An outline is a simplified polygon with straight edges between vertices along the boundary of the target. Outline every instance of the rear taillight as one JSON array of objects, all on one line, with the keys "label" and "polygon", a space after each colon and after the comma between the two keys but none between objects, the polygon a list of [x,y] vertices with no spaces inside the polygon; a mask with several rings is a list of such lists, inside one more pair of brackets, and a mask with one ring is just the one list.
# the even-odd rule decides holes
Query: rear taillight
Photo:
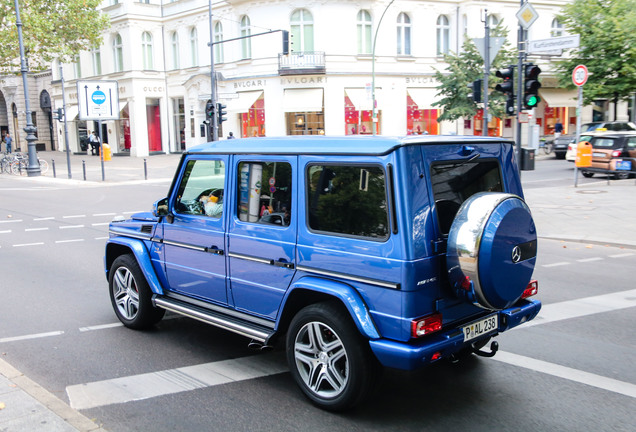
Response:
[{"label": "rear taillight", "polygon": [[442,329],[442,315],[438,313],[431,315],[412,321],[411,326],[411,337],[417,338],[425,336],[438,331]]},{"label": "rear taillight", "polygon": [[614,150],[612,153],[612,157],[620,157],[622,153],[622,150]]},{"label": "rear taillight", "polygon": [[528,284],[521,297],[523,299],[536,295],[538,292],[538,281],[536,280],[531,280]]}]

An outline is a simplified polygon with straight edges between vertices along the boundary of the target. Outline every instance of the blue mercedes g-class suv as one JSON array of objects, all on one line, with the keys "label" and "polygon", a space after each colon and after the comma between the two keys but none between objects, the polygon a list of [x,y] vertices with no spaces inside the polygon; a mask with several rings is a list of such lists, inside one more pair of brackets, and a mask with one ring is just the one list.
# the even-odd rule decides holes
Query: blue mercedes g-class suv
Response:
[{"label": "blue mercedes g-class suv", "polygon": [[260,138],[213,142],[190,149],[182,157],[167,197],[155,202],[154,211],[111,222],[105,253],[105,270],[114,312],[125,326],[138,330],[158,323],[166,309],[249,337],[253,346],[272,346],[277,340],[285,343],[290,372],[306,396],[321,408],[339,411],[353,406],[369,393],[380,366],[410,370],[444,359],[475,353],[494,356],[498,344],[481,351],[493,336],[535,318],[542,304],[529,298],[537,293],[537,283],[531,279],[536,260],[537,236],[531,213],[524,201],[512,142],[497,138],[437,136],[401,137],[306,137]]}]

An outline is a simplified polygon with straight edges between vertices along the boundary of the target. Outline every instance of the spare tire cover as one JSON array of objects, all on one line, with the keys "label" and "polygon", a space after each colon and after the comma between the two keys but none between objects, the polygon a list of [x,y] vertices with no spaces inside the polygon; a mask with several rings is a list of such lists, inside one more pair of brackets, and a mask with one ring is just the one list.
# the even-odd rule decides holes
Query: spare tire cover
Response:
[{"label": "spare tire cover", "polygon": [[468,277],[473,283],[475,304],[486,309],[497,310],[509,307],[521,297],[531,278],[536,261],[537,240],[536,229],[529,208],[520,197],[512,194],[483,192],[473,195],[462,204],[454,220],[449,232],[447,248],[447,262],[450,282],[453,287],[461,287]]}]

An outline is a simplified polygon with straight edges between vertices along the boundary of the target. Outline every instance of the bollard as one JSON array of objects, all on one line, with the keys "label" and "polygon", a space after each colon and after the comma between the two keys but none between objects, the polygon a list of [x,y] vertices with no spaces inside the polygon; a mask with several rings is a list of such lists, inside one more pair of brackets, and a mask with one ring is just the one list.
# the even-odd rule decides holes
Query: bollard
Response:
[{"label": "bollard", "polygon": [[144,179],[147,180],[147,161],[148,160],[144,159]]},{"label": "bollard", "polygon": [[86,181],[86,169],[85,160],[82,160],[83,176],[84,181]]},{"label": "bollard", "polygon": [[55,163],[54,159],[51,159],[52,164],[53,176],[55,179],[56,177],[56,170]]}]

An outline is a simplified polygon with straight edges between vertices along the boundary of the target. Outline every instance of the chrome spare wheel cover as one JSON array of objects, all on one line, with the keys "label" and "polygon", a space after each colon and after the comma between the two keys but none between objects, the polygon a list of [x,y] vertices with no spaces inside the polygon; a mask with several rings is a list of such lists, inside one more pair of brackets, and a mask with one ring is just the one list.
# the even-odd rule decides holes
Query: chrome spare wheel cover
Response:
[{"label": "chrome spare wheel cover", "polygon": [[305,385],[316,395],[323,398],[334,398],[344,391],[349,378],[349,364],[344,345],[336,333],[328,326],[323,323],[314,321],[304,325],[296,335],[294,347],[294,355],[297,369]]},{"label": "chrome spare wheel cover", "polygon": [[137,286],[134,278],[130,270],[125,267],[119,267],[114,274],[113,287],[112,287],[114,299],[119,313],[126,319],[131,320],[135,318],[139,309],[139,295]]}]

